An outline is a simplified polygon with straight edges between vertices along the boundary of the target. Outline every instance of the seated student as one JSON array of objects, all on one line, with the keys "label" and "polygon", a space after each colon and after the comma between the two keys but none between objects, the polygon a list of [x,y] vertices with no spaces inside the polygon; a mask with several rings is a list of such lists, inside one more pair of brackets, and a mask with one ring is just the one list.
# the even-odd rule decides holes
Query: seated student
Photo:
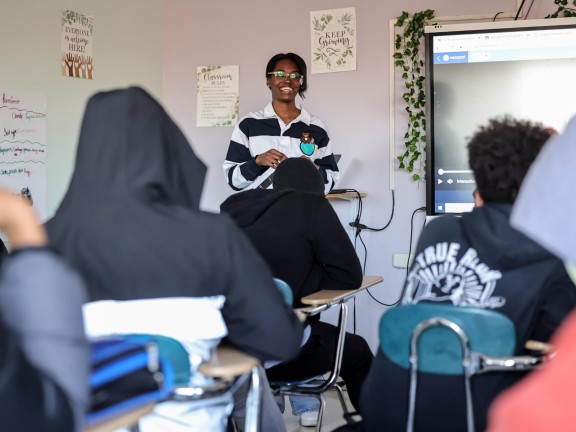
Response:
[{"label": "seated student", "polygon": [[[140,87],[97,93],[88,101],[81,130],[74,173],[68,190],[54,217],[47,223],[50,245],[81,271],[87,283],[90,301],[129,301],[158,299],[157,314],[140,322],[158,324],[158,328],[182,334],[182,322],[189,322],[191,317],[180,308],[180,316],[170,308],[181,299],[218,297],[224,299],[221,312],[227,331],[226,340],[235,347],[261,360],[287,360],[297,354],[302,336],[302,325],[275,288],[272,274],[242,232],[225,216],[203,212],[199,208],[206,167],[195,155],[187,139],[161,106]],[[264,430],[274,430],[277,424],[283,425],[281,414],[270,396],[272,409],[261,409]],[[190,338],[196,333],[190,328]]]},{"label": "seated student", "polygon": [[5,259],[0,276],[0,377],[0,431],[38,432],[80,432],[88,399],[88,346],[83,335],[81,307],[85,299],[85,288],[79,276],[67,266],[54,254],[46,248],[46,235],[31,207],[9,192],[0,190],[0,228],[6,235],[13,253]]},{"label": "seated student", "polygon": [[[301,298],[324,289],[337,290],[347,290],[359,288],[362,280],[362,270],[359,260],[346,232],[331,205],[324,196],[324,182],[316,167],[305,158],[289,158],[278,164],[273,181],[273,190],[258,189],[241,192],[231,196],[221,204],[221,212],[228,213],[245,232],[272,270],[274,276],[288,282],[294,294],[294,307],[302,307]],[[295,380],[315,376],[330,369],[338,327],[319,321],[317,316],[310,320],[311,336],[297,358],[268,369],[267,373],[269,380]],[[373,356],[365,340],[358,335],[346,334],[341,374],[346,384],[352,404],[357,408],[360,388],[368,371]]]},{"label": "seated student", "polygon": [[[547,341],[576,303],[576,288],[558,259],[510,226],[509,219],[512,206],[527,170],[551,134],[540,124],[505,117],[491,120],[477,131],[468,144],[469,165],[474,174],[480,200],[472,211],[459,217],[446,215],[431,221],[422,232],[401,300],[402,304],[425,302],[442,302],[463,307],[471,306],[496,310],[509,317],[515,323],[518,351],[520,355],[527,339]],[[395,365],[379,351],[362,391],[360,412],[363,418],[364,431],[405,431],[408,411],[409,372]],[[419,373],[415,431],[462,431],[466,429],[466,411],[462,377]],[[510,373],[491,373],[473,378],[472,385],[476,431],[485,430],[487,409],[495,396],[523,376]]]},{"label": "seated student", "polygon": [[[573,117],[561,135],[552,138],[537,158],[527,175],[513,209],[511,220],[513,226],[544,246],[566,263],[572,280],[576,282],[576,223],[576,209],[572,196],[576,187],[576,179],[573,168],[576,161],[576,117]],[[555,432],[576,430],[576,420],[573,401],[576,384],[574,369],[576,362],[576,312],[572,312],[570,316],[555,334],[551,343],[554,354],[544,366],[501,395],[490,408],[489,432],[533,432],[540,431]]]}]

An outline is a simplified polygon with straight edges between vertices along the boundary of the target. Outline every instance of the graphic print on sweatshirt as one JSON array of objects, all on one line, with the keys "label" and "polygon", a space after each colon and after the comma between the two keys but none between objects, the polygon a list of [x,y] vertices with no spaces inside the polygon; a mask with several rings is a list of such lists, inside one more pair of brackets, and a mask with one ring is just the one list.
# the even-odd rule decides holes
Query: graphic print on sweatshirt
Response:
[{"label": "graphic print on sweatshirt", "polygon": [[414,264],[408,275],[402,300],[402,304],[413,304],[423,301],[450,302],[457,306],[470,306],[493,309],[502,307],[506,301],[504,297],[492,295],[497,282],[502,276],[500,271],[491,269],[479,260],[477,252],[474,248],[468,248],[458,260],[461,244],[444,242],[426,248],[414,258]]}]

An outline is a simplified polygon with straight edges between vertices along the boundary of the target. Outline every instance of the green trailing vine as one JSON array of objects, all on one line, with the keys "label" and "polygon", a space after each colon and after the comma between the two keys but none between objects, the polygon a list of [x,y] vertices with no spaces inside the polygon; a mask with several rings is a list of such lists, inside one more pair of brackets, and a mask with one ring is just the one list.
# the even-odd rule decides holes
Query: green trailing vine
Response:
[{"label": "green trailing vine", "polygon": [[434,17],[434,10],[428,9],[427,10],[415,13],[411,17],[408,12],[403,11],[396,21],[395,26],[401,30],[395,36],[395,51],[393,55],[395,66],[401,69],[405,88],[402,98],[406,103],[406,111],[408,115],[408,124],[404,138],[405,150],[403,154],[397,157],[399,161],[399,168],[411,173],[414,181],[424,180],[425,163],[422,159],[425,155],[426,136],[425,87],[425,76],[423,55],[421,51],[424,28]]},{"label": "green trailing vine", "polygon": [[[428,9],[423,11],[417,12],[412,15],[405,11],[397,17],[395,25],[399,30],[395,36],[393,57],[395,66],[402,70],[402,78],[405,88],[402,97],[406,104],[406,111],[408,115],[408,122],[404,138],[405,152],[397,157],[400,169],[411,173],[414,181],[424,180],[425,167],[426,123],[426,108],[424,57],[421,49],[424,35],[424,26],[429,25],[435,16],[435,10]],[[557,9],[544,18],[551,18],[576,17],[576,0],[554,0]]]},{"label": "green trailing vine", "polygon": [[571,4],[573,7],[568,6],[568,0],[554,0],[554,4],[557,5],[557,10],[554,12],[546,16],[545,18],[553,18],[572,17],[576,17],[576,0],[572,0]]}]

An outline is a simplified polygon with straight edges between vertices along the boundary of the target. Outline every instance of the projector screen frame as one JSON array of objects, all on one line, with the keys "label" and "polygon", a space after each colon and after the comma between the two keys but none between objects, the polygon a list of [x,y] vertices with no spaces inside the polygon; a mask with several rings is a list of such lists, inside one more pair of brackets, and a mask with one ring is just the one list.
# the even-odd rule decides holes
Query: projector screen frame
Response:
[{"label": "projector screen frame", "polygon": [[[426,79],[425,85],[426,97],[426,117],[427,121],[426,142],[426,210],[427,216],[435,216],[447,213],[459,214],[470,209],[472,201],[472,193],[475,188],[474,183],[466,183],[470,186],[461,186],[469,202],[470,208],[459,211],[459,206],[454,206],[452,211],[446,211],[446,205],[442,204],[445,209],[439,210],[436,191],[448,186],[444,185],[439,188],[437,182],[442,181],[438,177],[434,150],[437,118],[435,118],[434,77],[434,54],[435,38],[446,36],[492,34],[511,32],[515,33],[568,28],[576,30],[576,18],[559,18],[555,19],[547,19],[512,21],[480,22],[437,24],[425,27],[424,39],[425,47],[425,57]],[[462,174],[465,178],[459,181],[468,181],[474,177],[470,174]],[[569,59],[576,63],[576,53]],[[476,61],[489,64],[499,61]],[[465,64],[473,63],[467,56]],[[457,177],[461,174],[453,174]],[[573,45],[576,47],[576,40]]]}]

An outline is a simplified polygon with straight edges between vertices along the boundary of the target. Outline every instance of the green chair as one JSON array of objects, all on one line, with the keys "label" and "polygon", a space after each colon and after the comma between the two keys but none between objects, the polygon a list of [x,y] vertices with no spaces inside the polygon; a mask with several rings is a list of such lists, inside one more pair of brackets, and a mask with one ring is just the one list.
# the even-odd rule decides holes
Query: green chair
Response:
[{"label": "green chair", "polygon": [[516,348],[515,328],[513,322],[501,313],[491,310],[469,307],[458,307],[450,305],[429,303],[419,303],[394,307],[385,312],[381,319],[379,329],[380,349],[392,362],[410,371],[409,407],[406,431],[413,432],[415,415],[418,371],[442,375],[462,375],[464,380],[467,412],[467,427],[469,432],[474,432],[473,402],[470,382],[473,375],[494,371],[527,371],[540,365],[544,358],[529,356],[514,356]]},{"label": "green chair", "polygon": [[273,279],[277,287],[281,293],[284,299],[285,303],[292,307],[293,305],[293,293],[288,283],[279,278],[275,278]]}]

